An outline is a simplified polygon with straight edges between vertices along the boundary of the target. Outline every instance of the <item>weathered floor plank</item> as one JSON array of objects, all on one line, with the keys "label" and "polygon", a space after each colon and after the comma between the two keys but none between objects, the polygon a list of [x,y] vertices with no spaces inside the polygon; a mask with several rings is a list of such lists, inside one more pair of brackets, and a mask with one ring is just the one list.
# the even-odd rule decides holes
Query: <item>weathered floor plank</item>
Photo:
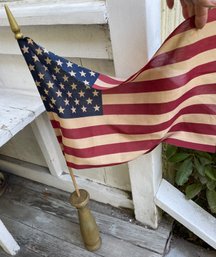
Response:
[{"label": "weathered floor plank", "polygon": [[[70,195],[69,193],[55,188],[53,187],[47,187],[46,185],[42,184],[19,177],[14,175],[15,176],[10,176],[9,181],[10,184],[17,185],[21,188],[23,187],[39,193],[43,193],[43,198],[47,196],[47,198],[51,197],[57,200],[60,200],[64,202],[69,206],[68,200]],[[91,200],[89,204],[90,208],[96,212],[97,212],[118,218],[122,220],[124,220],[128,221],[129,219],[134,221],[135,222],[133,210],[129,209],[126,210],[113,207],[107,204],[101,203]]]},{"label": "weathered floor plank", "polygon": [[[171,230],[171,222],[166,220],[162,222],[157,230],[153,230],[131,223],[131,219],[133,223],[133,219],[129,216],[125,216],[125,220],[120,219],[122,213],[118,213],[114,208],[108,208],[105,204],[106,209],[93,206],[92,211],[94,215],[102,233],[108,234],[131,243],[161,254],[162,254]],[[28,188],[28,193],[27,195],[25,186],[30,184],[26,182],[22,179],[17,178],[17,179],[12,178],[10,181],[10,190],[6,196],[12,200],[18,201],[22,201],[25,205],[34,207],[57,216],[66,218],[75,223],[78,223],[77,212],[68,202],[69,194],[64,192],[63,191],[63,195],[56,194],[56,189],[43,190],[45,187],[41,185],[44,188],[40,188],[40,185],[37,184],[36,192],[32,190],[32,188],[35,190],[34,182],[32,182],[31,189]],[[155,239],[153,245],[152,242],[153,238]],[[101,213],[101,209],[103,209],[104,213]]]},{"label": "weathered floor plank", "polygon": [[[55,257],[75,257],[73,256],[80,257],[95,257],[99,255],[97,255],[64,241],[57,238],[44,233],[36,229],[16,221],[6,217],[2,217],[4,222],[10,230],[15,236],[21,247],[21,251],[15,257],[35,257],[41,256],[46,257],[50,256]],[[26,255],[24,255],[24,248],[26,251]],[[2,254],[0,251],[0,257]]]},{"label": "weathered floor plank", "polygon": [[[33,252],[32,251],[28,249],[23,247],[15,256],[16,257],[43,257],[37,253]],[[10,257],[12,256],[6,253],[0,249],[0,256],[3,257]]]},{"label": "weathered floor plank", "polygon": [[[84,249],[81,237],[80,236],[79,225],[71,222],[65,219],[60,218],[51,214],[46,213],[38,209],[34,209],[32,212],[32,207],[26,206],[14,201],[7,199],[0,199],[0,203],[1,215],[2,221],[6,217],[12,220],[15,220],[33,229],[45,234],[69,243]],[[101,256],[110,256],[110,249],[112,249],[112,256],[115,257],[125,256],[126,257],[132,256],[137,257],[157,257],[162,256],[149,250],[134,245],[130,243],[120,239],[101,233],[102,240],[103,244],[100,250],[96,252]]]},{"label": "weathered floor plank", "polygon": [[[162,223],[158,230],[152,230],[136,224],[130,214],[125,214],[122,219],[121,211],[109,206],[101,205],[97,203],[91,202],[91,208],[94,215],[99,226],[103,243],[101,249],[94,253],[90,253],[84,249],[80,234],[77,213],[75,209],[68,203],[69,194],[59,190],[49,187],[18,177],[12,175],[9,180],[9,185],[8,189],[2,198],[0,198],[0,216],[21,246],[21,251],[17,257],[32,256],[32,257],[41,256],[64,256],[85,256],[90,257],[94,256],[131,257],[162,257],[164,252],[171,228],[171,222],[165,221]],[[32,251],[35,255],[28,255],[28,251]],[[5,257],[2,253],[0,250],[0,256]]]}]

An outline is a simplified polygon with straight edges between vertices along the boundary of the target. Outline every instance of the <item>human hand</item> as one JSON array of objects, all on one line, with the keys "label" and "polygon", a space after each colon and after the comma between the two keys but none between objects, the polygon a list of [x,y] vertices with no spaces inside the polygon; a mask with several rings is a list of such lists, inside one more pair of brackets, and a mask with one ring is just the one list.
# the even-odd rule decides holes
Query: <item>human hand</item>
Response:
[{"label": "human hand", "polygon": [[[196,27],[200,29],[204,27],[207,21],[208,17],[208,9],[212,7],[216,7],[216,0],[180,0],[182,7],[182,13],[185,19],[186,19],[194,15],[195,15],[195,23]],[[167,4],[170,9],[172,9],[174,4],[174,0],[166,0]]]}]

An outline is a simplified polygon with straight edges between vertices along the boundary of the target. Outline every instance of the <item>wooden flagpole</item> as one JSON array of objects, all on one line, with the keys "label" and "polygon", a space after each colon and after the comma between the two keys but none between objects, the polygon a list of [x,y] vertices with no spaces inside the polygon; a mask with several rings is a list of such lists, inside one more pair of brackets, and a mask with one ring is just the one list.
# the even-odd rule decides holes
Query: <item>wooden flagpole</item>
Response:
[{"label": "wooden flagpole", "polygon": [[[12,31],[15,35],[15,37],[18,41],[18,39],[22,39],[23,38],[23,34],[22,34],[19,26],[10,10],[8,6],[6,5],[5,4],[5,8],[10,25]],[[80,194],[78,186],[72,169],[70,167],[69,169],[70,175],[76,192],[78,196],[79,198],[80,196]]]},{"label": "wooden flagpole", "polygon": [[73,184],[78,197],[80,197],[80,191],[77,184],[74,174],[73,169],[71,168],[69,168],[69,171]]},{"label": "wooden flagpole", "polygon": [[[77,208],[79,217],[81,234],[86,248],[90,251],[94,251],[99,249],[101,245],[101,240],[98,227],[94,218],[91,213],[89,208],[88,207],[89,198],[90,198],[89,194],[86,190],[80,189],[82,190],[79,190],[73,171],[70,167],[69,170],[70,174],[75,190],[71,195],[70,198],[70,202],[73,206]],[[23,35],[20,30],[19,26],[16,21],[9,8],[6,4],[5,8],[10,25],[11,29],[15,35],[15,38],[18,40],[23,38]]]}]

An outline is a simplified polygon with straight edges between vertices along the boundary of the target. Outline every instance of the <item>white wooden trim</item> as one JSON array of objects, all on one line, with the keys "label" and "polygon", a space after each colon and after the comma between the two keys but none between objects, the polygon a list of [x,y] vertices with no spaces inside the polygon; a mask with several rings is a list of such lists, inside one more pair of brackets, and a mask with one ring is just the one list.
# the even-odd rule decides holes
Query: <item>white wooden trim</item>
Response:
[{"label": "white wooden trim", "polygon": [[3,89],[0,89],[0,147],[4,144],[22,129],[36,118],[39,114],[43,112],[44,107],[39,97],[26,95],[21,92],[17,92]]},{"label": "white wooden trim", "polygon": [[161,214],[154,202],[154,197],[157,191],[162,178],[161,146],[159,146],[154,152],[141,157],[129,163],[129,167],[131,183],[132,193],[134,205],[135,215],[138,220],[156,229],[158,227],[161,216]]},{"label": "white wooden trim", "polygon": [[137,0],[135,4],[133,0],[107,0],[107,12],[111,38],[116,75],[118,77],[128,77],[134,73],[140,68],[144,66],[152,55],[153,55],[160,45],[161,41],[160,24],[161,24],[160,15],[160,0],[151,1],[147,0]]},{"label": "white wooden trim", "polygon": [[[57,178],[50,174],[47,168],[25,162],[19,160],[4,156],[0,156],[0,164],[1,170],[7,172],[12,173],[19,176],[51,186],[55,187],[62,190],[70,192],[75,191],[69,175],[65,173]],[[89,192],[91,199],[104,203],[109,204],[116,207],[133,208],[133,204],[128,193],[118,189],[113,188],[85,179],[79,177],[75,177],[80,188],[84,188]]]},{"label": "white wooden trim", "polygon": [[[159,47],[161,42],[160,23],[161,25],[160,15],[161,11],[160,6],[160,0],[151,1],[147,0],[137,0],[135,4],[133,0],[107,0],[107,5],[108,21],[110,28],[112,46],[115,69],[117,77],[128,77],[146,64],[149,59]],[[157,227],[159,218],[157,208],[153,201],[154,196],[156,192],[157,187],[161,180],[161,158],[160,147],[159,149],[146,156],[144,156],[130,163],[129,168],[132,192],[135,211],[136,219],[155,228]]]},{"label": "white wooden trim", "polygon": [[152,1],[144,0],[145,2],[145,19],[146,31],[145,35],[147,51],[147,61],[151,58],[152,58],[155,53],[161,45],[161,2],[160,0],[156,0]]},{"label": "white wooden trim", "polygon": [[[18,22],[20,26],[27,25],[45,25],[68,24],[103,24],[107,23],[105,1],[101,0],[93,1],[94,0],[85,1],[74,1],[58,0],[53,2],[41,1],[21,1],[9,3],[11,11],[12,11]],[[1,9],[0,12],[1,21],[0,26],[9,26],[7,18],[2,4],[0,4]]]},{"label": "white wooden trim", "polygon": [[191,200],[186,200],[185,195],[165,180],[163,179],[161,183],[158,191],[155,197],[155,202],[159,207],[181,223],[210,245],[216,250],[216,218],[215,218]]},{"label": "white wooden trim", "polygon": [[0,219],[0,245],[7,253],[11,255],[15,255],[20,249],[19,245],[16,242],[10,233],[4,225]]},{"label": "white wooden trim", "polygon": [[68,172],[68,169],[65,162],[62,152],[58,143],[52,127],[46,113],[44,113],[41,115],[31,123],[31,125],[33,132],[40,147],[47,164],[49,168],[50,173],[54,176],[56,177],[60,176],[63,172]]},{"label": "white wooden trim", "polygon": [[[109,35],[109,31],[107,27],[108,26],[94,25],[85,26],[87,25],[65,26],[66,25],[51,26],[47,26],[30,26],[22,27],[22,31],[25,36],[29,36],[37,43],[38,43],[49,50],[60,56],[68,58],[68,57],[75,58],[82,58],[105,59],[112,60],[112,50]],[[25,63],[22,55],[18,45],[11,31],[8,27],[2,27],[0,30],[1,31],[0,36],[0,53],[4,56],[0,56],[1,60],[1,66],[5,65],[6,62],[10,62],[14,55],[17,55],[21,58],[17,60],[22,66]],[[7,85],[10,86],[15,87],[15,85]],[[5,54],[11,55],[6,57]],[[14,64],[16,63],[16,59],[13,64]],[[1,70],[6,68],[2,67]],[[5,71],[3,70],[1,73]]]}]

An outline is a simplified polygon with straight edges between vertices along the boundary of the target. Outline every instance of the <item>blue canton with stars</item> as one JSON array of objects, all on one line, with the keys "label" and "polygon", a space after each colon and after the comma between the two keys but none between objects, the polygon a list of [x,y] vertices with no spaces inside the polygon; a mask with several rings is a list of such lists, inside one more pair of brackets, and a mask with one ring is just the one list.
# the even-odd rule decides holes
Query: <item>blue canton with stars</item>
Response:
[{"label": "blue canton with stars", "polygon": [[99,76],[99,74],[69,61],[50,52],[38,45],[30,38],[25,38],[18,40],[18,41],[23,54],[34,79],[44,104],[48,112],[55,112],[60,118],[74,118],[92,116],[101,115],[103,114],[102,105],[102,92],[93,88],[92,87]]}]

